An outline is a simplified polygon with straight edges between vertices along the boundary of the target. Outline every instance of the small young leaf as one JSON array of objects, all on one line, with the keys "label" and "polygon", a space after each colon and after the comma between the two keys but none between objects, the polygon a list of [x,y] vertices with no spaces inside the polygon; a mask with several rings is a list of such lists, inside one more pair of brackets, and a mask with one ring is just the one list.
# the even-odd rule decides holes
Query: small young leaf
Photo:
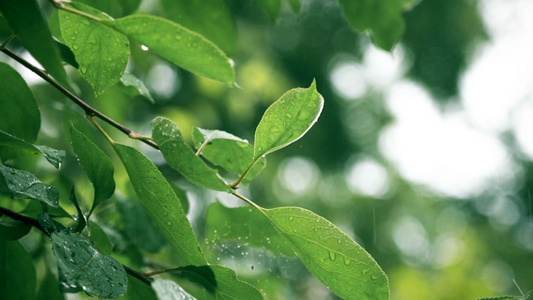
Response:
[{"label": "small young leaf", "polygon": [[125,87],[131,87],[135,89],[137,93],[147,99],[151,104],[155,103],[155,102],[150,93],[148,89],[141,80],[134,75],[126,72],[121,78],[120,81]]},{"label": "small young leaf", "polygon": [[0,235],[0,295],[2,299],[19,300],[35,299],[36,277],[36,271],[31,256],[18,241],[9,241]]},{"label": "small young leaf", "polygon": [[56,257],[60,276],[60,285],[63,291],[71,292],[84,290],[88,295],[97,297],[108,298],[115,298],[125,294],[127,287],[127,279],[126,272],[120,263],[113,258],[109,256],[101,254],[93,247],[90,241],[80,234],[72,233],[66,230],[53,232],[51,235],[53,251]]},{"label": "small young leaf", "polygon": [[184,290],[176,283],[174,281],[162,279],[157,279],[151,284],[156,293],[159,299],[172,299],[193,300],[197,300]]},{"label": "small young leaf", "polygon": [[233,84],[235,80],[234,71],[230,61],[222,51],[212,43],[199,34],[194,32],[168,20],[154,16],[144,15],[134,15],[112,21],[104,21],[105,23],[147,47],[152,51],[175,64],[193,73],[226,83]]},{"label": "small young leaf", "polygon": [[200,186],[221,191],[232,192],[232,190],[217,173],[217,171],[210,168],[199,158],[185,142],[176,124],[170,120],[162,117],[158,117],[152,121],[152,137],[159,146],[164,157],[170,166],[179,172],[190,181]]},{"label": "small young leaf", "polygon": [[307,210],[296,207],[281,207],[283,208],[267,209],[263,210],[279,231],[291,244],[295,252],[310,272],[326,285],[338,296],[344,299],[374,299],[378,300],[389,299],[389,287],[386,275],[375,261],[365,250],[329,221]]},{"label": "small young leaf", "polygon": [[93,143],[82,133],[72,125],[70,131],[73,149],[81,165],[85,171],[94,188],[94,199],[92,207],[89,213],[89,216],[96,206],[103,201],[109,198],[114,194],[115,184],[113,176],[114,170],[112,162],[102,150]]},{"label": "small young leaf", "polygon": [[191,295],[198,299],[212,300],[223,299],[231,299],[262,300],[263,296],[258,290],[251,285],[238,279],[235,272],[231,269],[219,266],[186,266],[179,269],[179,275],[189,280],[181,280],[180,283]]},{"label": "small young leaf", "polygon": [[28,198],[37,200],[47,204],[53,207],[59,207],[59,192],[55,187],[47,185],[41,182],[36,176],[29,172],[8,167],[0,164],[0,173],[3,177],[6,184],[14,199],[21,199]]},{"label": "small young leaf", "polygon": [[[200,150],[203,157],[215,165],[219,166],[232,173],[240,175],[244,173],[253,162],[253,157],[254,147],[246,141],[223,131],[213,130],[207,130],[199,128],[195,128],[193,132],[193,140],[196,148]],[[245,184],[253,179],[266,165],[266,159],[262,158],[250,169],[243,182]]]},{"label": "small young leaf", "polygon": [[60,166],[65,156],[65,150],[57,150],[46,146],[42,146],[34,145],[10,134],[1,130],[0,131],[0,146],[10,147],[17,150],[32,153],[41,153],[45,159],[55,167],[59,169]]},{"label": "small young leaf", "polygon": [[115,149],[126,169],[139,200],[145,209],[148,215],[165,238],[178,254],[178,258],[183,265],[205,265],[206,261],[191,226],[173,189],[153,163],[141,153],[137,150],[131,147],[119,144],[114,144]]},{"label": "small young leaf", "polygon": [[259,124],[256,129],[255,136],[254,161],[258,159],[262,156],[282,148],[296,141],[306,133],[317,120],[322,110],[324,103],[323,97],[317,92],[315,80],[308,89],[298,88],[290,90],[283,95],[266,110]]},{"label": "small young leaf", "polygon": [[94,245],[97,251],[103,254],[110,255],[113,249],[113,245],[107,235],[98,224],[92,221],[88,222],[89,233],[88,238]]},{"label": "small young leaf", "polygon": [[41,119],[38,107],[32,93],[23,78],[15,70],[5,63],[0,63],[0,129],[12,135],[31,143],[35,141],[40,128]]},{"label": "small young leaf", "polygon": [[[68,86],[67,76],[59,57],[59,53],[51,35],[49,28],[43,17],[37,0],[2,0],[0,3],[0,10],[13,30],[21,40],[23,45],[40,64],[44,67],[46,71],[64,85]],[[0,76],[3,80],[8,77]]]},{"label": "small young leaf", "polygon": [[[61,33],[67,46],[71,49],[74,54],[80,70],[84,78],[93,86],[95,95],[99,96],[105,89],[118,83],[123,74],[127,64],[129,56],[129,44],[126,37],[105,25],[97,21],[70,12],[65,10],[59,10],[59,16]],[[78,3],[71,3],[70,5],[77,9],[104,20],[112,20],[109,16],[91,7]]]}]

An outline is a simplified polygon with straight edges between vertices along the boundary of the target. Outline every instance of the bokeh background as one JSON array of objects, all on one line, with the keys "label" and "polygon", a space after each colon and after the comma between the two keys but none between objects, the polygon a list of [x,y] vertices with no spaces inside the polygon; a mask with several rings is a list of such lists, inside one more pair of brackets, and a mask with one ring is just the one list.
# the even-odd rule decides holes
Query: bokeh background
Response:
[{"label": "bokeh background", "polygon": [[[253,142],[254,131],[265,109],[291,87],[307,87],[315,77],[319,92],[325,97],[325,108],[318,122],[300,141],[267,157],[267,167],[243,193],[263,207],[296,206],[307,208],[332,221],[365,248],[374,257],[389,277],[392,299],[470,299],[507,294],[519,295],[533,289],[533,162],[533,6],[532,0],[423,0],[404,13],[406,32],[391,54],[375,47],[366,35],[352,32],[336,0],[303,0],[299,13],[283,2],[278,15],[251,1],[227,0],[234,34],[217,37],[235,63],[238,89],[192,75],[170,64],[134,42],[128,70],[144,80],[155,100],[154,105],[123,87],[111,88],[95,100],[90,87],[72,67],[68,69],[83,99],[113,118],[143,134],[150,135],[150,121],[161,114],[175,121],[188,139],[194,126],[224,130]],[[245,205],[231,196],[195,188],[167,166],[158,152],[124,137],[111,128],[105,127],[114,139],[137,146],[153,160],[180,191],[188,209],[188,215],[212,262],[234,268],[241,278],[257,286],[270,299],[337,299],[296,260],[253,245],[251,241],[265,238],[249,216],[224,218],[224,208],[212,203],[221,202],[226,208]],[[26,159],[19,163],[61,188],[62,204],[68,207],[68,192],[73,182],[89,208],[92,189],[75,161],[66,135],[69,122],[75,122],[115,160],[117,188],[116,198],[95,212],[95,221],[100,222],[114,243],[117,257],[133,266],[146,267],[139,255],[149,253],[154,262],[171,264],[172,258],[163,241],[150,241],[154,249],[132,232],[144,230],[131,225],[140,219],[127,220],[126,198],[135,198],[120,163],[102,138],[84,121],[80,111],[49,86],[2,55],[0,59],[17,68],[31,84],[44,118],[38,143],[69,151],[69,155],[59,172],[38,159]],[[109,1],[88,1],[116,18],[124,14]],[[138,12],[163,14],[156,1],[143,1]],[[22,241],[34,253],[40,246],[29,236]],[[8,46],[29,58],[18,46],[16,39]],[[51,6],[43,1],[43,9],[52,12]]]}]

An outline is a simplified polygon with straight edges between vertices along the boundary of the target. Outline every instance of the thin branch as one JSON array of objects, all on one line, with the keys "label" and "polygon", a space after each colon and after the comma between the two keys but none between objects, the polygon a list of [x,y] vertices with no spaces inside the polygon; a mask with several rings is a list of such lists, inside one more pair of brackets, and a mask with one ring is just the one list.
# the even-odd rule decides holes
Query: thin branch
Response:
[{"label": "thin branch", "polygon": [[[31,218],[20,214],[6,208],[0,206],[0,216],[4,215],[9,217],[14,220],[19,221],[36,228],[42,232],[46,235],[49,236],[49,235],[36,219]],[[126,272],[130,275],[138,279],[142,282],[148,285],[151,285],[151,281],[146,275],[142,273],[132,269],[128,266],[122,265]]]},{"label": "thin branch", "polygon": [[0,46],[0,49],[4,49],[11,40],[16,36],[15,34],[11,34]]},{"label": "thin branch", "polygon": [[[44,71],[34,66],[7,48],[4,48],[0,50],[36,74],[44,80],[50,84],[62,93],[70,100],[83,109],[87,115],[91,116],[95,116],[112,126],[124,133],[130,137],[140,136],[132,130],[115,121],[106,115],[100,112],[79,98],[56,81],[51,77]],[[156,149],[159,149],[159,147],[154,141],[147,139],[138,139],[148,145]]]}]

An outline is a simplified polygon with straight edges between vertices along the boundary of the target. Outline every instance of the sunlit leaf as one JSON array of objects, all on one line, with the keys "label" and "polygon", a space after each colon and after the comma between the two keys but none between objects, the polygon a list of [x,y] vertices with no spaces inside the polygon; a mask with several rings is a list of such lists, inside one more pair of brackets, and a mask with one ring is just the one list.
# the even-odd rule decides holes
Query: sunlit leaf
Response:
[{"label": "sunlit leaf", "polygon": [[17,300],[35,299],[36,277],[36,271],[31,256],[18,241],[9,241],[0,235],[0,295],[2,299]]},{"label": "sunlit leaf", "polygon": [[235,272],[231,269],[219,266],[187,266],[178,269],[178,276],[188,279],[179,282],[187,291],[197,299],[214,300],[222,299],[233,300],[247,299],[248,300],[264,299],[260,292],[251,285],[238,279]]},{"label": "sunlit leaf", "polygon": [[197,300],[184,290],[176,283],[174,281],[162,279],[157,279],[151,284],[156,293],[159,299],[171,299],[192,300]]},{"label": "sunlit leaf", "polygon": [[[196,148],[200,150],[203,157],[215,165],[219,166],[232,173],[240,175],[244,173],[253,162],[253,157],[254,147],[246,141],[223,131],[215,130],[207,130],[199,128],[195,128],[193,132],[193,139]],[[266,159],[263,158],[258,161],[248,173],[243,182],[246,183],[253,179],[266,165]]]},{"label": "sunlit leaf", "polygon": [[[68,86],[67,76],[59,57],[59,52],[53,39],[47,24],[44,19],[39,6],[39,1],[33,0],[2,0],[0,3],[0,10],[8,22],[10,26],[20,39],[23,45],[40,64],[44,67],[46,71],[64,85]],[[4,79],[8,77],[0,75],[0,78]]]},{"label": "sunlit leaf", "polygon": [[114,168],[112,162],[106,154],[97,146],[93,143],[82,133],[71,124],[70,132],[72,145],[79,162],[85,171],[94,188],[94,201],[90,212],[92,212],[98,204],[112,196],[115,188],[115,184],[113,176],[114,172]]},{"label": "sunlit leaf", "polygon": [[41,122],[40,113],[32,93],[23,78],[15,70],[5,63],[0,63],[0,129],[1,130],[31,143],[34,142],[39,131]]},{"label": "sunlit leaf", "polygon": [[266,110],[259,124],[256,129],[255,136],[254,160],[258,159],[262,156],[282,148],[296,141],[306,133],[317,120],[322,110],[324,103],[323,97],[317,92],[314,80],[309,88],[298,88],[290,90],[283,95]]},{"label": "sunlit leaf", "polygon": [[139,151],[131,147],[119,144],[114,144],[114,147],[126,169],[139,200],[152,220],[154,224],[177,253],[179,259],[183,265],[205,265],[206,261],[204,257],[192,228],[183,210],[180,202],[172,188],[154,164]]},{"label": "sunlit leaf", "polygon": [[41,153],[45,159],[55,167],[59,169],[60,166],[65,156],[65,150],[57,150],[46,146],[42,146],[34,145],[10,134],[1,130],[0,131],[0,146],[9,147],[16,151],[20,151],[30,153]]},{"label": "sunlit leaf", "polygon": [[511,296],[509,295],[492,297],[476,299],[479,300],[525,300],[529,298],[529,292],[527,295],[521,296]]},{"label": "sunlit leaf", "polygon": [[56,231],[51,234],[52,244],[52,248],[57,260],[58,267],[58,271],[60,275],[60,285],[63,291],[71,292],[84,290],[88,295],[105,298],[115,298],[120,296],[126,292],[127,284],[127,278],[125,270],[120,263],[113,258],[109,256],[101,254],[93,247],[90,241],[80,234],[74,233],[67,231]]},{"label": "sunlit leaf", "polygon": [[123,15],[126,15],[131,14],[136,11],[139,7],[142,1],[143,0],[118,0],[118,2],[122,8]]},{"label": "sunlit leaf", "polygon": [[150,93],[148,89],[142,81],[134,75],[126,72],[121,78],[120,81],[125,87],[130,87],[135,90],[137,94],[142,96],[147,99],[150,103],[154,103],[155,102]]},{"label": "sunlit leaf", "polygon": [[234,71],[229,59],[219,48],[199,34],[192,31],[182,26],[165,19],[154,16],[144,15],[134,15],[112,21],[105,21],[108,25],[149,48],[150,50],[173,63],[193,73],[226,83],[233,84],[235,80]]},{"label": "sunlit leaf", "polygon": [[55,187],[42,183],[35,175],[29,172],[8,167],[0,164],[0,173],[3,177],[6,184],[14,199],[23,199],[28,198],[37,200],[47,204],[53,207],[59,207],[59,192]]},{"label": "sunlit leaf", "polygon": [[107,235],[98,224],[92,221],[89,221],[88,224],[89,233],[88,237],[90,241],[91,241],[98,252],[108,255],[112,253],[113,245]]},{"label": "sunlit leaf", "polygon": [[[74,54],[82,75],[93,87],[96,96],[100,95],[105,89],[118,83],[123,74],[127,64],[129,56],[129,44],[127,38],[122,34],[95,20],[64,10],[59,10],[59,16],[61,33],[66,44]],[[95,9],[85,5],[77,3],[71,3],[72,7],[104,20],[112,20],[109,16]]]},{"label": "sunlit leaf", "polygon": [[121,217],[124,230],[129,240],[137,247],[153,253],[158,252],[165,244],[165,239],[153,224],[149,217],[139,202],[137,201],[126,199],[119,197],[117,203],[117,207]]},{"label": "sunlit leaf", "polygon": [[165,159],[171,167],[179,172],[190,181],[200,186],[221,191],[231,192],[232,190],[218,174],[216,170],[210,168],[200,158],[196,156],[192,149],[186,143],[176,124],[170,120],[162,117],[158,117],[152,121],[152,137],[158,145]]},{"label": "sunlit leaf", "polygon": [[386,275],[372,257],[361,247],[332,223],[310,211],[295,207],[281,207],[283,208],[267,209],[263,210],[279,231],[291,244],[295,253],[302,261],[308,270],[321,281],[333,292],[338,296],[344,299],[374,299],[378,300],[389,299],[389,287]]}]

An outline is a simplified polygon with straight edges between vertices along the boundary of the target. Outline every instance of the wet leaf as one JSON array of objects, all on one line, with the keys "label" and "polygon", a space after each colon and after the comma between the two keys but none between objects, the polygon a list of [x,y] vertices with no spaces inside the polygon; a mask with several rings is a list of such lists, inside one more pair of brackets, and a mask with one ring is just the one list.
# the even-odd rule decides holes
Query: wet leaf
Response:
[{"label": "wet leaf", "polygon": [[386,275],[375,261],[366,251],[332,223],[310,211],[296,207],[281,207],[283,208],[267,209],[263,210],[279,231],[292,245],[294,251],[310,272],[327,286],[338,296],[344,299],[374,299],[378,300],[389,299],[389,287]]},{"label": "wet leaf", "polygon": [[217,173],[217,171],[209,167],[203,162],[201,158],[197,157],[191,148],[186,144],[180,131],[175,123],[168,119],[160,117],[158,117],[152,121],[152,137],[159,146],[164,157],[170,166],[179,172],[186,178],[193,183],[200,186],[221,191],[232,192],[232,190]]},{"label": "wet leaf", "polygon": [[294,142],[303,136],[312,126],[317,120],[322,110],[324,103],[323,97],[317,92],[315,80],[308,89],[298,88],[290,90],[283,95],[266,110],[259,124],[256,129],[255,136],[254,161],[258,159],[262,156],[282,148]]},{"label": "wet leaf", "polygon": [[55,167],[59,169],[62,162],[65,156],[65,150],[57,150],[46,146],[42,146],[34,145],[10,134],[1,130],[0,131],[0,146],[7,147],[20,151],[30,153],[41,153],[45,159]]},{"label": "wet leaf", "polygon": [[29,172],[8,167],[0,164],[0,173],[3,177],[6,184],[14,199],[23,199],[28,198],[37,200],[47,204],[53,207],[59,207],[59,192],[55,187],[42,183],[36,176]]},{"label": "wet leaf", "polygon": [[91,242],[80,234],[72,233],[68,231],[56,231],[51,234],[52,244],[52,248],[57,260],[58,267],[58,271],[60,275],[60,286],[63,291],[71,292],[84,290],[88,295],[104,298],[115,298],[120,296],[126,292],[127,284],[127,278],[125,270],[120,263],[113,258],[109,256],[101,254],[92,246]]},{"label": "wet leaf", "polygon": [[[129,44],[127,39],[123,34],[119,33],[98,21],[63,10],[59,10],[59,15],[61,34],[66,44],[73,52],[80,71],[83,77],[93,86],[95,95],[99,96],[105,89],[118,83],[123,74],[127,64],[129,56]],[[112,20],[109,16],[91,7],[78,3],[71,3],[70,5],[76,9],[80,10],[103,20]]]},{"label": "wet leaf", "polygon": [[157,295],[158,299],[165,299],[172,300],[170,299],[192,300],[197,300],[184,290],[176,283],[174,281],[162,279],[156,279],[152,284],[152,286],[155,291]]},{"label": "wet leaf", "polygon": [[18,241],[8,241],[0,234],[0,295],[2,299],[17,300],[35,299],[36,277],[36,273],[31,256]]},{"label": "wet leaf", "polygon": [[154,164],[139,151],[131,147],[119,144],[114,144],[115,149],[126,169],[139,200],[154,224],[177,253],[178,259],[184,265],[205,265],[206,261],[190,224],[183,210],[180,202],[172,188]]},{"label": "wet leaf", "polygon": [[5,63],[0,63],[0,90],[0,130],[31,143],[35,141],[40,128],[41,119],[38,107],[32,93],[23,78],[15,70]]},{"label": "wet leaf", "polygon": [[235,80],[234,71],[229,59],[220,49],[211,42],[199,34],[168,20],[154,16],[144,15],[134,15],[112,21],[104,21],[110,26],[149,48],[150,50],[173,63],[193,73],[226,83],[233,84]]},{"label": "wet leaf", "polygon": [[120,81],[125,87],[130,87],[134,89],[138,95],[141,95],[151,103],[155,103],[155,102],[150,93],[148,89],[141,80],[134,75],[126,72],[121,78]]},{"label": "wet leaf", "polygon": [[[244,173],[253,162],[254,147],[246,141],[223,131],[215,130],[207,130],[199,128],[195,128],[193,134],[193,138],[196,149],[202,150],[200,155],[215,165],[219,166],[232,173],[240,175]],[[252,168],[243,181],[245,184],[253,179],[266,165],[266,159],[261,158]]]},{"label": "wet leaf", "polygon": [[73,149],[80,163],[94,187],[94,199],[92,207],[89,213],[89,216],[96,206],[103,201],[109,198],[114,194],[115,184],[113,176],[114,172],[114,168],[112,162],[106,154],[97,146],[93,143],[82,133],[71,124],[70,132]]}]

